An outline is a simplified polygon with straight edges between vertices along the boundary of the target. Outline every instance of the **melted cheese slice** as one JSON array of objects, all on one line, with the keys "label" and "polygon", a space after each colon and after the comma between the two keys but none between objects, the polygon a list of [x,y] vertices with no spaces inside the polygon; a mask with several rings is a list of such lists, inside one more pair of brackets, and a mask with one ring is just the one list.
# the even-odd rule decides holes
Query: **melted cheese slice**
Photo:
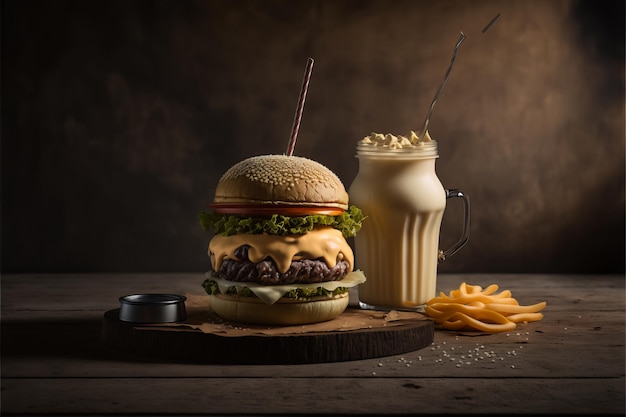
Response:
[{"label": "melted cheese slice", "polygon": [[248,257],[251,262],[257,263],[269,256],[273,259],[277,266],[279,272],[283,273],[287,272],[293,260],[302,259],[315,259],[322,258],[331,269],[336,266],[338,260],[346,260],[349,265],[349,273],[354,267],[354,258],[353,251],[340,231],[329,226],[320,226],[303,235],[294,235],[280,236],[265,234],[237,234],[229,236],[215,235],[209,245],[209,254],[214,271],[219,271],[224,258],[237,259],[234,253],[237,248],[243,245],[249,245]]},{"label": "melted cheese slice", "polygon": [[293,284],[275,285],[271,286],[254,283],[244,282],[235,282],[222,279],[214,275],[213,271],[206,272],[205,276],[216,282],[221,292],[225,294],[229,287],[235,287],[239,290],[244,288],[248,288],[260,299],[267,304],[273,304],[288,292],[297,288],[314,289],[322,287],[329,291],[332,291],[339,287],[350,288],[365,282],[366,278],[362,271],[358,270],[347,274],[341,281],[331,281],[319,283],[305,284]]}]

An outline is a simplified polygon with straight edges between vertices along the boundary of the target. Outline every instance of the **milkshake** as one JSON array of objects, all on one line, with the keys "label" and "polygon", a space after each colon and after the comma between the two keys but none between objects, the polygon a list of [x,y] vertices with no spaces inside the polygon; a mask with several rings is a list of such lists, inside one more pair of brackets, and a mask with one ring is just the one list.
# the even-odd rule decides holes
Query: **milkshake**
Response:
[{"label": "milkshake", "polygon": [[[360,207],[367,219],[355,240],[356,266],[366,274],[368,280],[359,287],[359,301],[362,308],[403,309],[419,310],[430,299],[436,295],[436,282],[438,262],[453,254],[467,242],[469,230],[469,201],[466,195],[457,190],[446,190],[436,175],[435,162],[439,155],[437,144],[428,134],[420,141],[414,131],[408,137],[378,134],[373,134],[360,141],[357,146],[357,157],[359,161],[359,171],[349,190],[350,201]],[[453,197],[463,198],[465,209],[464,230],[460,240],[448,251],[440,251],[439,246],[440,229],[447,199]]]}]

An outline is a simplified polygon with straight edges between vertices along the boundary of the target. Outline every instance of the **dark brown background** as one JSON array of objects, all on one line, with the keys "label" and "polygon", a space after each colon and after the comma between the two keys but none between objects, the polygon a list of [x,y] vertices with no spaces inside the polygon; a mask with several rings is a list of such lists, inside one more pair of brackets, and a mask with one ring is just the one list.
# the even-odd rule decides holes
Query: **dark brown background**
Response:
[{"label": "dark brown background", "polygon": [[[428,130],[440,143],[439,176],[446,187],[463,189],[472,199],[471,242],[439,268],[443,272],[624,272],[624,1],[603,0],[437,0],[172,1],[67,1],[3,0],[2,7],[2,268],[3,272],[174,271],[205,271],[208,267],[206,248],[209,238],[198,226],[197,214],[211,198],[218,177],[232,164],[253,154],[285,153],[306,60],[310,56],[316,59],[295,154],[320,161],[336,172],[348,187],[359,168],[353,152],[356,142],[371,131],[405,134],[421,127],[424,115],[448,65],[459,31],[467,33],[452,75],[436,108]],[[458,206],[451,204],[444,220],[441,245],[448,246],[459,234]],[[484,35],[480,30],[499,12],[503,17]]]}]

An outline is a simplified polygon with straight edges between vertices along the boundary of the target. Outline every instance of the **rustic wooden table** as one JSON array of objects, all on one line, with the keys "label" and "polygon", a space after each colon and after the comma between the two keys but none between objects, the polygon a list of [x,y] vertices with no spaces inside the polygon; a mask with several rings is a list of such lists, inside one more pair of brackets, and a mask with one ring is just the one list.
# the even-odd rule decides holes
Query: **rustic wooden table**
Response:
[{"label": "rustic wooden table", "polygon": [[624,275],[441,275],[437,287],[447,293],[464,282],[485,287],[493,283],[511,291],[520,304],[528,305],[547,300],[543,321],[520,325],[513,331],[489,335],[470,335],[438,330],[430,347],[400,355],[353,361],[297,365],[220,365],[181,363],[137,357],[108,349],[100,341],[104,312],[119,307],[118,296],[134,293],[162,292],[184,294],[201,294],[202,274],[23,274],[2,276],[2,370],[1,406],[3,415],[160,415],[431,414],[621,414],[625,413],[625,305]]}]

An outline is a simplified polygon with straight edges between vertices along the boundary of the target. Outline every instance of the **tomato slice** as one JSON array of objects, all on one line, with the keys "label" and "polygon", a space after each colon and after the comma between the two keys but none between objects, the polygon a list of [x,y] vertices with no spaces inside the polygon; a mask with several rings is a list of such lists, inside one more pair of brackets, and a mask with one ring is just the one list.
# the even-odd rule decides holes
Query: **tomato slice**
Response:
[{"label": "tomato slice", "polygon": [[276,214],[291,216],[300,216],[313,215],[317,214],[334,216],[339,215],[345,211],[343,209],[335,207],[309,206],[278,205],[268,204],[233,204],[216,203],[208,205],[217,213],[224,214],[249,215],[266,215],[270,216]]}]

